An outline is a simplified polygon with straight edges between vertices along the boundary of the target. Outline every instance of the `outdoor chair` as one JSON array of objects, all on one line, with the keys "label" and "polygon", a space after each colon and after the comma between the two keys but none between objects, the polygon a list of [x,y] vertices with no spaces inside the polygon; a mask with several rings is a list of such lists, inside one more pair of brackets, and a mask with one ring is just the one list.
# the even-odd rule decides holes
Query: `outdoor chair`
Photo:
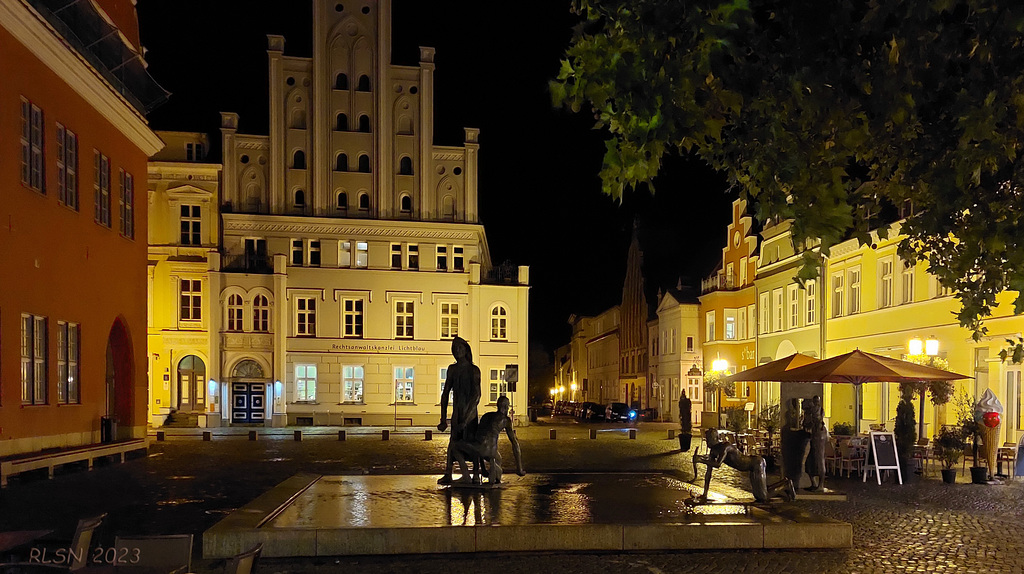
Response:
[{"label": "outdoor chair", "polygon": [[193,542],[193,534],[181,534],[177,535],[139,536],[119,536],[115,538],[114,549],[127,549],[126,563],[120,561],[113,565],[119,570],[127,573],[134,569],[145,569],[149,571],[160,571],[170,573],[183,573],[191,571],[191,562]]},{"label": "outdoor chair", "polygon": [[1005,472],[1008,477],[1013,478],[1015,477],[1015,469],[1017,457],[1017,444],[1009,441],[1004,443],[1003,447],[997,451],[997,463],[1006,463],[1009,468]]},{"label": "outdoor chair", "polygon": [[856,477],[862,471],[864,463],[864,451],[851,440],[841,445],[840,452],[840,470],[844,476],[849,476],[849,472],[853,471]]},{"label": "outdoor chair", "polygon": [[48,552],[52,552],[58,549],[62,549],[66,552],[67,559],[58,564],[34,562],[6,563],[0,563],[0,572],[6,573],[11,572],[23,573],[40,572],[77,572],[87,565],[90,557],[90,551],[95,532],[99,527],[106,516],[105,513],[98,516],[79,520],[74,534],[70,542],[55,540],[45,541],[40,545],[49,548]]},{"label": "outdoor chair", "polygon": [[913,455],[913,459],[917,466],[917,470],[924,475],[928,472],[931,459],[931,451],[929,445],[929,439],[923,438],[916,443]]},{"label": "outdoor chair", "polygon": [[225,565],[224,574],[250,574],[255,571],[258,560],[262,551],[262,543],[261,543],[248,550],[232,557],[228,559]]},{"label": "outdoor chair", "polygon": [[[961,476],[965,473],[967,466],[968,459],[972,460],[971,461],[971,467],[976,466],[976,462],[974,456],[973,447],[970,443],[966,443],[964,448],[962,460]],[[979,444],[979,455],[981,448]]]}]

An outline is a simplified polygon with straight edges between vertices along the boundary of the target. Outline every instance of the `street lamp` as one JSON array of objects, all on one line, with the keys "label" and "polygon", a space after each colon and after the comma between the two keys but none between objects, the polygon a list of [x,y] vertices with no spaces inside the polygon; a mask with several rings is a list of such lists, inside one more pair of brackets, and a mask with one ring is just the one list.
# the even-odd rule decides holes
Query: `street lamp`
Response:
[{"label": "street lamp", "polygon": [[575,396],[577,389],[578,388],[576,383],[574,382],[570,384],[571,395],[573,400],[575,400]]},{"label": "street lamp", "polygon": [[726,359],[716,358],[712,363],[712,371],[719,372],[724,372],[728,370],[728,362]]},{"label": "street lamp", "polygon": [[[712,361],[712,367],[710,372],[705,375],[705,381],[708,381],[707,377],[711,376],[717,379],[727,375],[729,366],[728,361],[719,357]],[[716,414],[718,418],[716,422],[716,427],[721,426],[721,404],[722,396],[720,382],[716,380],[714,397],[716,401]]]}]

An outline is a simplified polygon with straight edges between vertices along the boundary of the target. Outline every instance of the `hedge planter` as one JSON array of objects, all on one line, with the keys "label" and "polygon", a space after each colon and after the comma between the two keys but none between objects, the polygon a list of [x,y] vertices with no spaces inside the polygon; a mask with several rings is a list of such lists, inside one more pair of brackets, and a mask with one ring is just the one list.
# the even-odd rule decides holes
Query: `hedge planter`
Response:
[{"label": "hedge planter", "polygon": [[954,484],[956,481],[956,469],[941,469],[942,479],[944,483],[949,484]]}]

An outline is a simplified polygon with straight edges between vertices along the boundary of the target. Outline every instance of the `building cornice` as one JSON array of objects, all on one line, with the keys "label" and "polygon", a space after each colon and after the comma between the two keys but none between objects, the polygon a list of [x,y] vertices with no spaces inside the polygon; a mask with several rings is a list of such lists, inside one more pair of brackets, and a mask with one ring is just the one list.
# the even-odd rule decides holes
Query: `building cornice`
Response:
[{"label": "building cornice", "polygon": [[151,130],[142,116],[119,94],[72,48],[62,38],[49,24],[22,0],[0,2],[0,25],[7,30],[22,44],[115,127],[148,157],[153,155],[164,147],[164,142]]},{"label": "building cornice", "polygon": [[436,239],[474,241],[482,240],[483,229],[482,225],[381,220],[346,220],[292,216],[276,216],[241,214],[223,214],[223,228],[225,233],[237,232],[290,233],[391,238]]}]

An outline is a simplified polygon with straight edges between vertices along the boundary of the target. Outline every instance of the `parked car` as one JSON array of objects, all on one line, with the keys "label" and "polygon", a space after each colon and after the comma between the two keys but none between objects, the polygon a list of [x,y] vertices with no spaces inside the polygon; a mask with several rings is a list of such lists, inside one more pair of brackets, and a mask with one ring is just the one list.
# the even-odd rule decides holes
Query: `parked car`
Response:
[{"label": "parked car", "polygon": [[605,414],[605,407],[593,402],[584,402],[582,414],[580,420],[584,422],[595,422],[604,420]]},{"label": "parked car", "polygon": [[613,402],[608,405],[605,410],[605,421],[625,421],[630,422],[637,421],[638,411],[631,409],[626,403]]}]

